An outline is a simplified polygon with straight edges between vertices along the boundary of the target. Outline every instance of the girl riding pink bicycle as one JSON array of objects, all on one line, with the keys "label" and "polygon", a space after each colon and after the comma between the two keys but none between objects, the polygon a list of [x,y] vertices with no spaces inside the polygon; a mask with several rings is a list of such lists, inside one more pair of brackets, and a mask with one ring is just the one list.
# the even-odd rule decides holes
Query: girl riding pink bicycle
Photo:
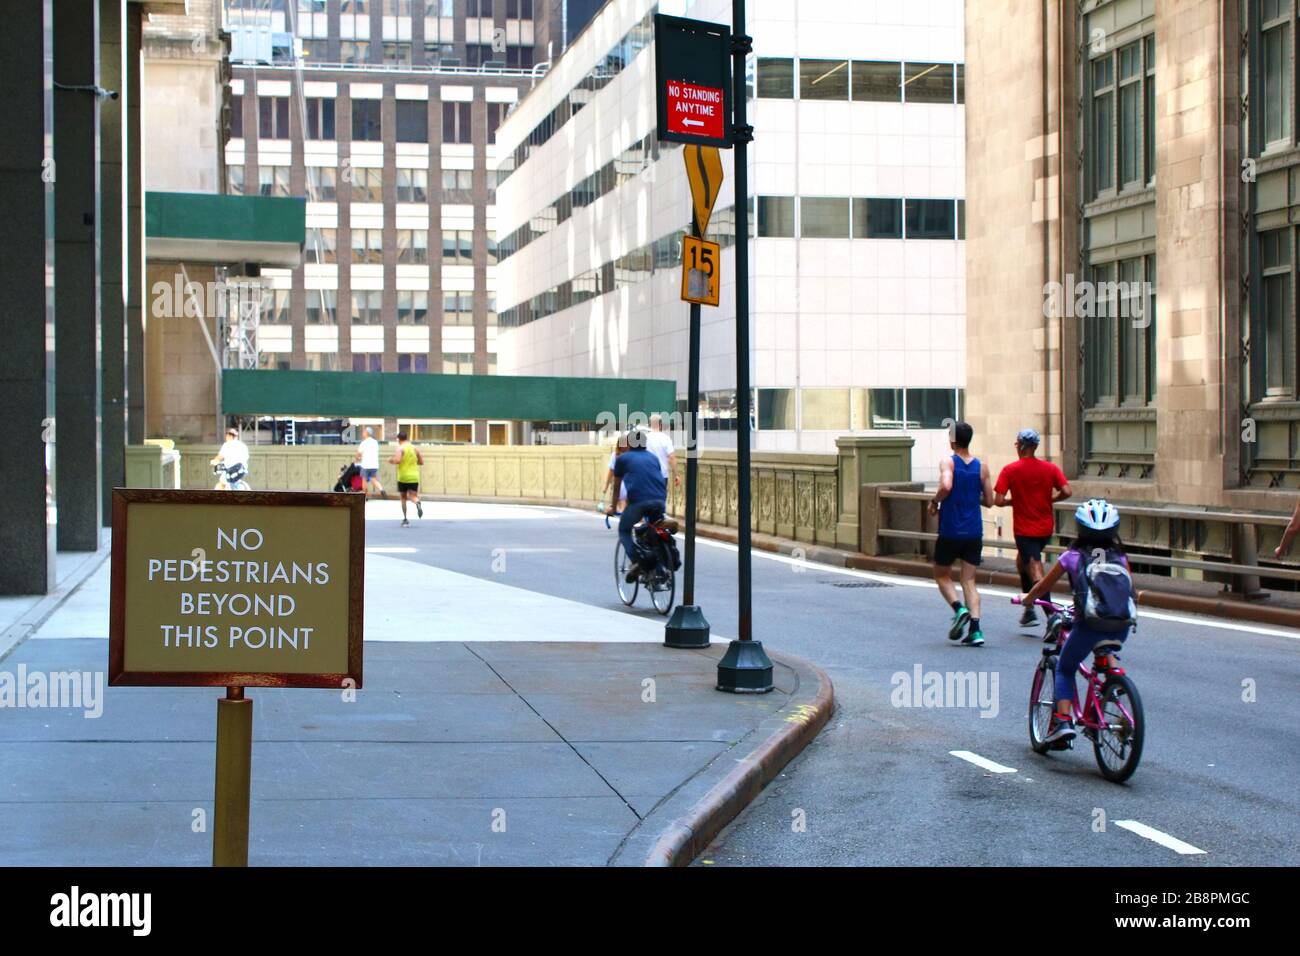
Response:
[{"label": "girl riding pink bicycle", "polygon": [[[1055,690],[1056,708],[1043,744],[1064,744],[1077,735],[1072,715],[1076,692],[1076,674],[1085,657],[1103,642],[1124,643],[1135,621],[1135,608],[1128,560],[1118,535],[1120,515],[1114,506],[1102,499],[1090,499],[1079,506],[1075,513],[1078,536],[1039,582],[1018,600],[1023,605],[1030,606],[1048,594],[1063,574],[1067,574],[1075,596],[1073,622],[1055,666]],[[1056,639],[1050,629],[1048,638]]]}]

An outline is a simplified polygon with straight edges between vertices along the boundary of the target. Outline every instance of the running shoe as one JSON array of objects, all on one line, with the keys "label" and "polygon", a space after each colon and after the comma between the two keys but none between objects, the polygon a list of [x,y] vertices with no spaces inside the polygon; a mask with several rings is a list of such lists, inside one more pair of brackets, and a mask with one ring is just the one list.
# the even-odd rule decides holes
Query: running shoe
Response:
[{"label": "running shoe", "polygon": [[968,609],[963,606],[958,608],[954,616],[948,632],[948,639],[955,641],[960,637],[970,617]]},{"label": "running shoe", "polygon": [[1024,610],[1020,618],[1019,623],[1020,628],[1036,626],[1038,622],[1038,617],[1033,605],[1027,605]]},{"label": "running shoe", "polygon": [[403,517],[400,527],[409,527],[409,520]]},{"label": "running shoe", "polygon": [[983,646],[984,642],[981,630],[972,630],[962,639],[960,643],[967,646]]},{"label": "running shoe", "polygon": [[1077,735],[1072,719],[1068,717],[1061,717],[1054,715],[1049,731],[1043,742],[1049,744],[1067,745],[1070,740],[1074,739]]},{"label": "running shoe", "polygon": [[422,518],[423,514],[421,502],[418,499],[415,504],[416,505],[417,517]]}]

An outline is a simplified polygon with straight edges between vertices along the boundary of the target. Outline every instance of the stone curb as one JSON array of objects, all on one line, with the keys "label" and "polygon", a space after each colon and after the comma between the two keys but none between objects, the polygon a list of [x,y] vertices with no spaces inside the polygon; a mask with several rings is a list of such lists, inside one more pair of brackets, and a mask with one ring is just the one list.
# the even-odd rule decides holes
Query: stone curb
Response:
[{"label": "stone curb", "polygon": [[[612,866],[687,866],[823,728],[834,710],[834,688],[826,672],[801,658],[786,654],[770,654],[775,666],[791,669],[799,680],[796,689],[783,708],[759,723],[753,730],[643,819],[611,861]],[[738,759],[733,755],[755,740],[759,741],[747,755]]]}]

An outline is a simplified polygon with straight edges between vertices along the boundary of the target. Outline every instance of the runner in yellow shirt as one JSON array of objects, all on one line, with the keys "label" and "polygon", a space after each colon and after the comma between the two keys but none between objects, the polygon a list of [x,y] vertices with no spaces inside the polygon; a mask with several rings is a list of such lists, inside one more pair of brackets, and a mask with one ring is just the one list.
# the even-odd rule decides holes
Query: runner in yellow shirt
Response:
[{"label": "runner in yellow shirt", "polygon": [[419,498],[419,475],[423,460],[421,453],[404,430],[398,433],[398,446],[389,463],[397,465],[397,480],[402,512],[402,527],[410,526],[407,516],[407,503],[408,499],[414,503],[418,517],[422,518],[422,508]]}]

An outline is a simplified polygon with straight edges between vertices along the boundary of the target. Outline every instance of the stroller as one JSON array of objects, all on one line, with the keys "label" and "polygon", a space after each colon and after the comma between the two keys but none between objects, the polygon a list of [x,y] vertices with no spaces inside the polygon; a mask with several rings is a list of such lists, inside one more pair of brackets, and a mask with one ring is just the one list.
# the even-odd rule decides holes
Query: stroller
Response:
[{"label": "stroller", "polygon": [[359,466],[354,461],[341,469],[340,476],[333,489],[337,493],[359,493],[364,491],[364,483]]}]

